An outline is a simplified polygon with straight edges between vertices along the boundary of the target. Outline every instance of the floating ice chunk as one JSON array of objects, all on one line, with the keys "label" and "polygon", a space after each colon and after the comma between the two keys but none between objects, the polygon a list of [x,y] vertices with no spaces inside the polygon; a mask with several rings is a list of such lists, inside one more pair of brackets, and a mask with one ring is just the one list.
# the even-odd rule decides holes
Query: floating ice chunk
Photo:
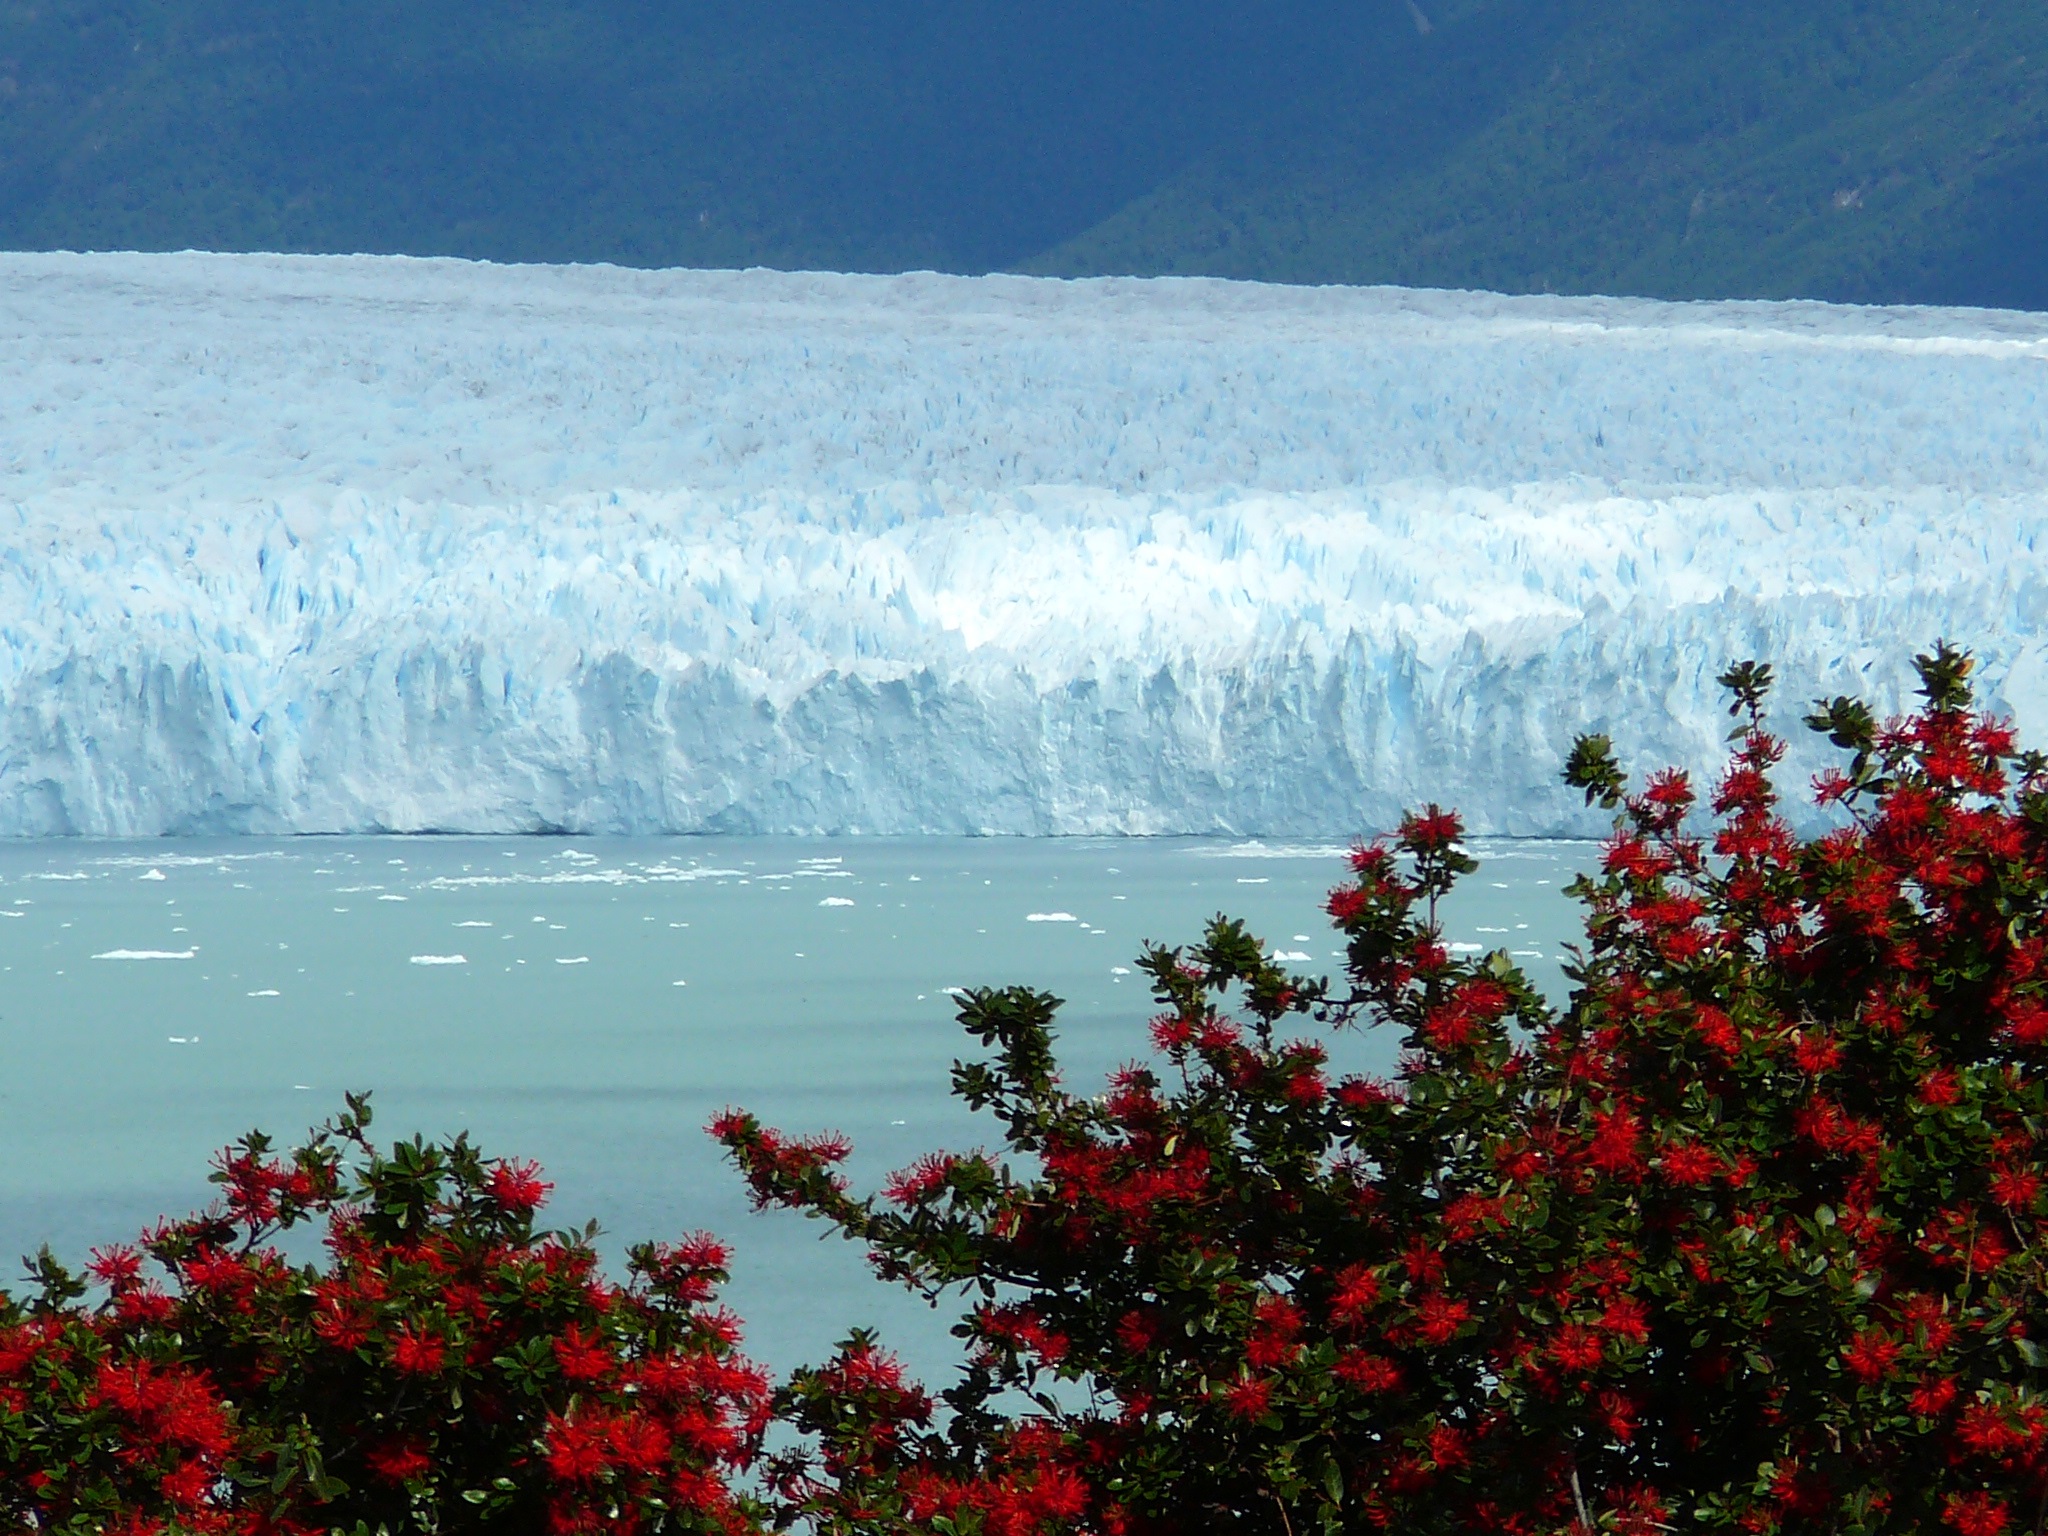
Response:
[{"label": "floating ice chunk", "polygon": [[276,989],[261,989],[248,992],[246,995],[252,998],[263,997],[276,997],[282,994]]},{"label": "floating ice chunk", "polygon": [[1261,885],[1270,883],[1270,877],[1238,877],[1236,883],[1244,885]]},{"label": "floating ice chunk", "polygon": [[589,963],[589,956],[576,956],[574,957],[557,957],[555,963],[559,965],[577,965]]},{"label": "floating ice chunk", "polygon": [[493,922],[482,920],[466,920],[458,922],[453,925],[458,928],[490,928],[494,926]]},{"label": "floating ice chunk", "polygon": [[375,898],[379,901],[384,902],[404,902],[408,900],[406,896],[395,894],[383,894]]},{"label": "floating ice chunk", "polygon": [[1080,921],[1076,916],[1063,910],[1053,912],[1035,912],[1027,914],[1026,921],[1034,923],[1074,923]]},{"label": "floating ice chunk", "polygon": [[440,955],[436,954],[411,955],[409,964],[423,966],[467,965],[467,956],[460,954]]},{"label": "floating ice chunk", "polygon": [[826,897],[817,904],[822,907],[852,907],[857,904],[851,899],[840,897]]},{"label": "floating ice chunk", "polygon": [[1120,966],[1116,966],[1111,968],[1111,974],[1117,976],[1122,976],[1131,974],[1130,968]]},{"label": "floating ice chunk", "polygon": [[148,881],[163,881],[167,878],[160,868],[152,868],[135,878],[139,880]]},{"label": "floating ice chunk", "polygon": [[141,961],[146,960],[190,960],[197,955],[197,947],[177,951],[133,949],[116,949],[94,954],[91,958],[97,960]]},{"label": "floating ice chunk", "polygon": [[1450,953],[1465,954],[1480,953],[1484,951],[1484,946],[1478,943],[1464,942],[1452,942],[1445,946]]},{"label": "floating ice chunk", "polygon": [[679,980],[672,982],[672,987],[686,987],[688,984],[686,980]]},{"label": "floating ice chunk", "polygon": [[[1268,958],[1275,963],[1311,963],[1314,957],[1305,951],[1291,950],[1276,950]],[[1455,949],[1459,946],[1451,946]]]}]

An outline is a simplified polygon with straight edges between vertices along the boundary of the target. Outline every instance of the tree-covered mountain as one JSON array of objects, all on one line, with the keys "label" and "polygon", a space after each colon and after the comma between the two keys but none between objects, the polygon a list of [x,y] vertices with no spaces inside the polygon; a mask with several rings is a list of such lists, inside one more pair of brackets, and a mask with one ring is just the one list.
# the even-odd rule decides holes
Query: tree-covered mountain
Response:
[{"label": "tree-covered mountain", "polygon": [[0,246],[354,250],[625,263],[1155,273],[1687,295],[1786,295],[2048,306],[2048,7],[2026,0],[1302,0],[75,0],[0,0]]}]

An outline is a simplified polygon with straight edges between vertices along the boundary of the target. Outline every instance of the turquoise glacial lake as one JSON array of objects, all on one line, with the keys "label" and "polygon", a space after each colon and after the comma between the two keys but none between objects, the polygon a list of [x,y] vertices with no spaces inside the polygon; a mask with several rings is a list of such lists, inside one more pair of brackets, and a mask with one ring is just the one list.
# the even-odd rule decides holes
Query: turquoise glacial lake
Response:
[{"label": "turquoise glacial lake", "polygon": [[[722,1106],[740,1105],[789,1130],[838,1129],[854,1141],[853,1177],[863,1188],[927,1150],[985,1145],[994,1132],[948,1097],[949,1063],[977,1048],[957,1028],[950,988],[1021,983],[1059,994],[1067,1081],[1085,1091],[1117,1064],[1143,1055],[1150,997],[1133,963],[1144,941],[1191,942],[1214,913],[1236,914],[1302,971],[1333,972],[1341,962],[1319,903],[1343,874],[1342,849],[1189,840],[324,838],[0,843],[0,1283],[16,1283],[15,1258],[48,1241],[65,1260],[207,1203],[209,1156],[251,1127],[285,1140],[340,1109],[343,1089],[371,1089],[381,1138],[470,1132],[489,1153],[538,1159],[557,1187],[547,1214],[566,1227],[597,1219],[613,1259],[629,1241],[711,1228],[738,1249],[728,1300],[746,1321],[748,1353],[779,1369],[820,1358],[851,1325],[872,1325],[934,1379],[952,1357],[946,1316],[872,1280],[858,1251],[790,1213],[755,1213],[702,1127]],[[1454,895],[1445,923],[1453,943],[1510,950],[1555,997],[1577,910],[1561,890],[1594,856],[1588,843],[1499,842],[1474,845],[1483,867]],[[1364,1033],[1332,1043],[1344,1066],[1391,1067],[1394,1042]]]}]

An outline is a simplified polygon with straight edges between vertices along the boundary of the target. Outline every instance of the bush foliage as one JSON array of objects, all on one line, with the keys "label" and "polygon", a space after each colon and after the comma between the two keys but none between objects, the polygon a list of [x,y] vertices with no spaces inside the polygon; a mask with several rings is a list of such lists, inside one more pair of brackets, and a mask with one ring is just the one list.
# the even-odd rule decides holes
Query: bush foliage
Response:
[{"label": "bush foliage", "polygon": [[[770,1396],[711,1299],[725,1256],[711,1241],[636,1250],[627,1287],[603,1282],[584,1239],[535,1233],[536,1175],[455,1145],[372,1150],[361,1105],[287,1159],[252,1138],[222,1161],[223,1207],[146,1239],[162,1288],[124,1251],[95,1258],[96,1299],[45,1258],[41,1292],[0,1321],[0,1509],[33,1529],[799,1530],[1005,1536],[1067,1532],[2040,1532],[2048,1507],[2041,1056],[2048,1042],[2048,765],[1971,706],[1968,657],[1944,646],[1919,659],[1925,707],[1884,725],[1851,699],[1822,702],[1810,718],[1846,755],[1814,788],[1842,825],[1804,840],[1781,819],[1764,666],[1732,668],[1733,751],[1708,800],[1675,770],[1630,789],[1604,740],[1579,742],[1567,778],[1618,815],[1598,868],[1574,887],[1587,915],[1568,1007],[1554,1011],[1503,954],[1461,959],[1443,941],[1439,904],[1472,867],[1455,816],[1432,807],[1354,854],[1327,908],[1349,949],[1338,983],[1287,973],[1239,923],[1218,917],[1199,945],[1149,950],[1152,1053],[1088,1097],[1062,1085],[1053,1044],[1057,999],[1022,988],[968,993],[960,1020],[986,1054],[954,1066],[954,1091],[1000,1127],[1001,1154],[931,1155],[860,1197],[842,1176],[843,1140],[784,1135],[735,1110],[713,1125],[758,1200],[808,1211],[865,1245],[883,1277],[960,1304],[966,1367],[935,1399],[865,1332]],[[1331,1071],[1330,1031],[1393,1030],[1400,1064],[1388,1080]],[[294,1269],[266,1247],[274,1231],[317,1216],[328,1226],[328,1262]]]}]

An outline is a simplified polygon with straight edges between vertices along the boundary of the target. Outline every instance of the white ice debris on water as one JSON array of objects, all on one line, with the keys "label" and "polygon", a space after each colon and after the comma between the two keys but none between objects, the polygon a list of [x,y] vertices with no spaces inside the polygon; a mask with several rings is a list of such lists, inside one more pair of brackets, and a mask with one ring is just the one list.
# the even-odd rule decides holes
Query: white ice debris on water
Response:
[{"label": "white ice debris on water", "polygon": [[[1977,649],[1986,695],[2040,742],[2048,724],[2048,317],[2012,313],[1650,302],[1161,281],[632,272],[399,258],[0,255],[0,835],[255,831],[1191,832],[1343,839],[1427,798],[1460,805],[1476,831],[1541,834],[1600,826],[1556,778],[1574,732],[1607,730],[1631,764],[1714,763],[1725,724],[1714,674],[1747,655],[1778,666],[1787,725],[1814,694],[1857,691],[1887,710],[1907,700],[1910,653],[1945,635]],[[1787,772],[1796,786],[1820,759],[1804,745]]]}]

